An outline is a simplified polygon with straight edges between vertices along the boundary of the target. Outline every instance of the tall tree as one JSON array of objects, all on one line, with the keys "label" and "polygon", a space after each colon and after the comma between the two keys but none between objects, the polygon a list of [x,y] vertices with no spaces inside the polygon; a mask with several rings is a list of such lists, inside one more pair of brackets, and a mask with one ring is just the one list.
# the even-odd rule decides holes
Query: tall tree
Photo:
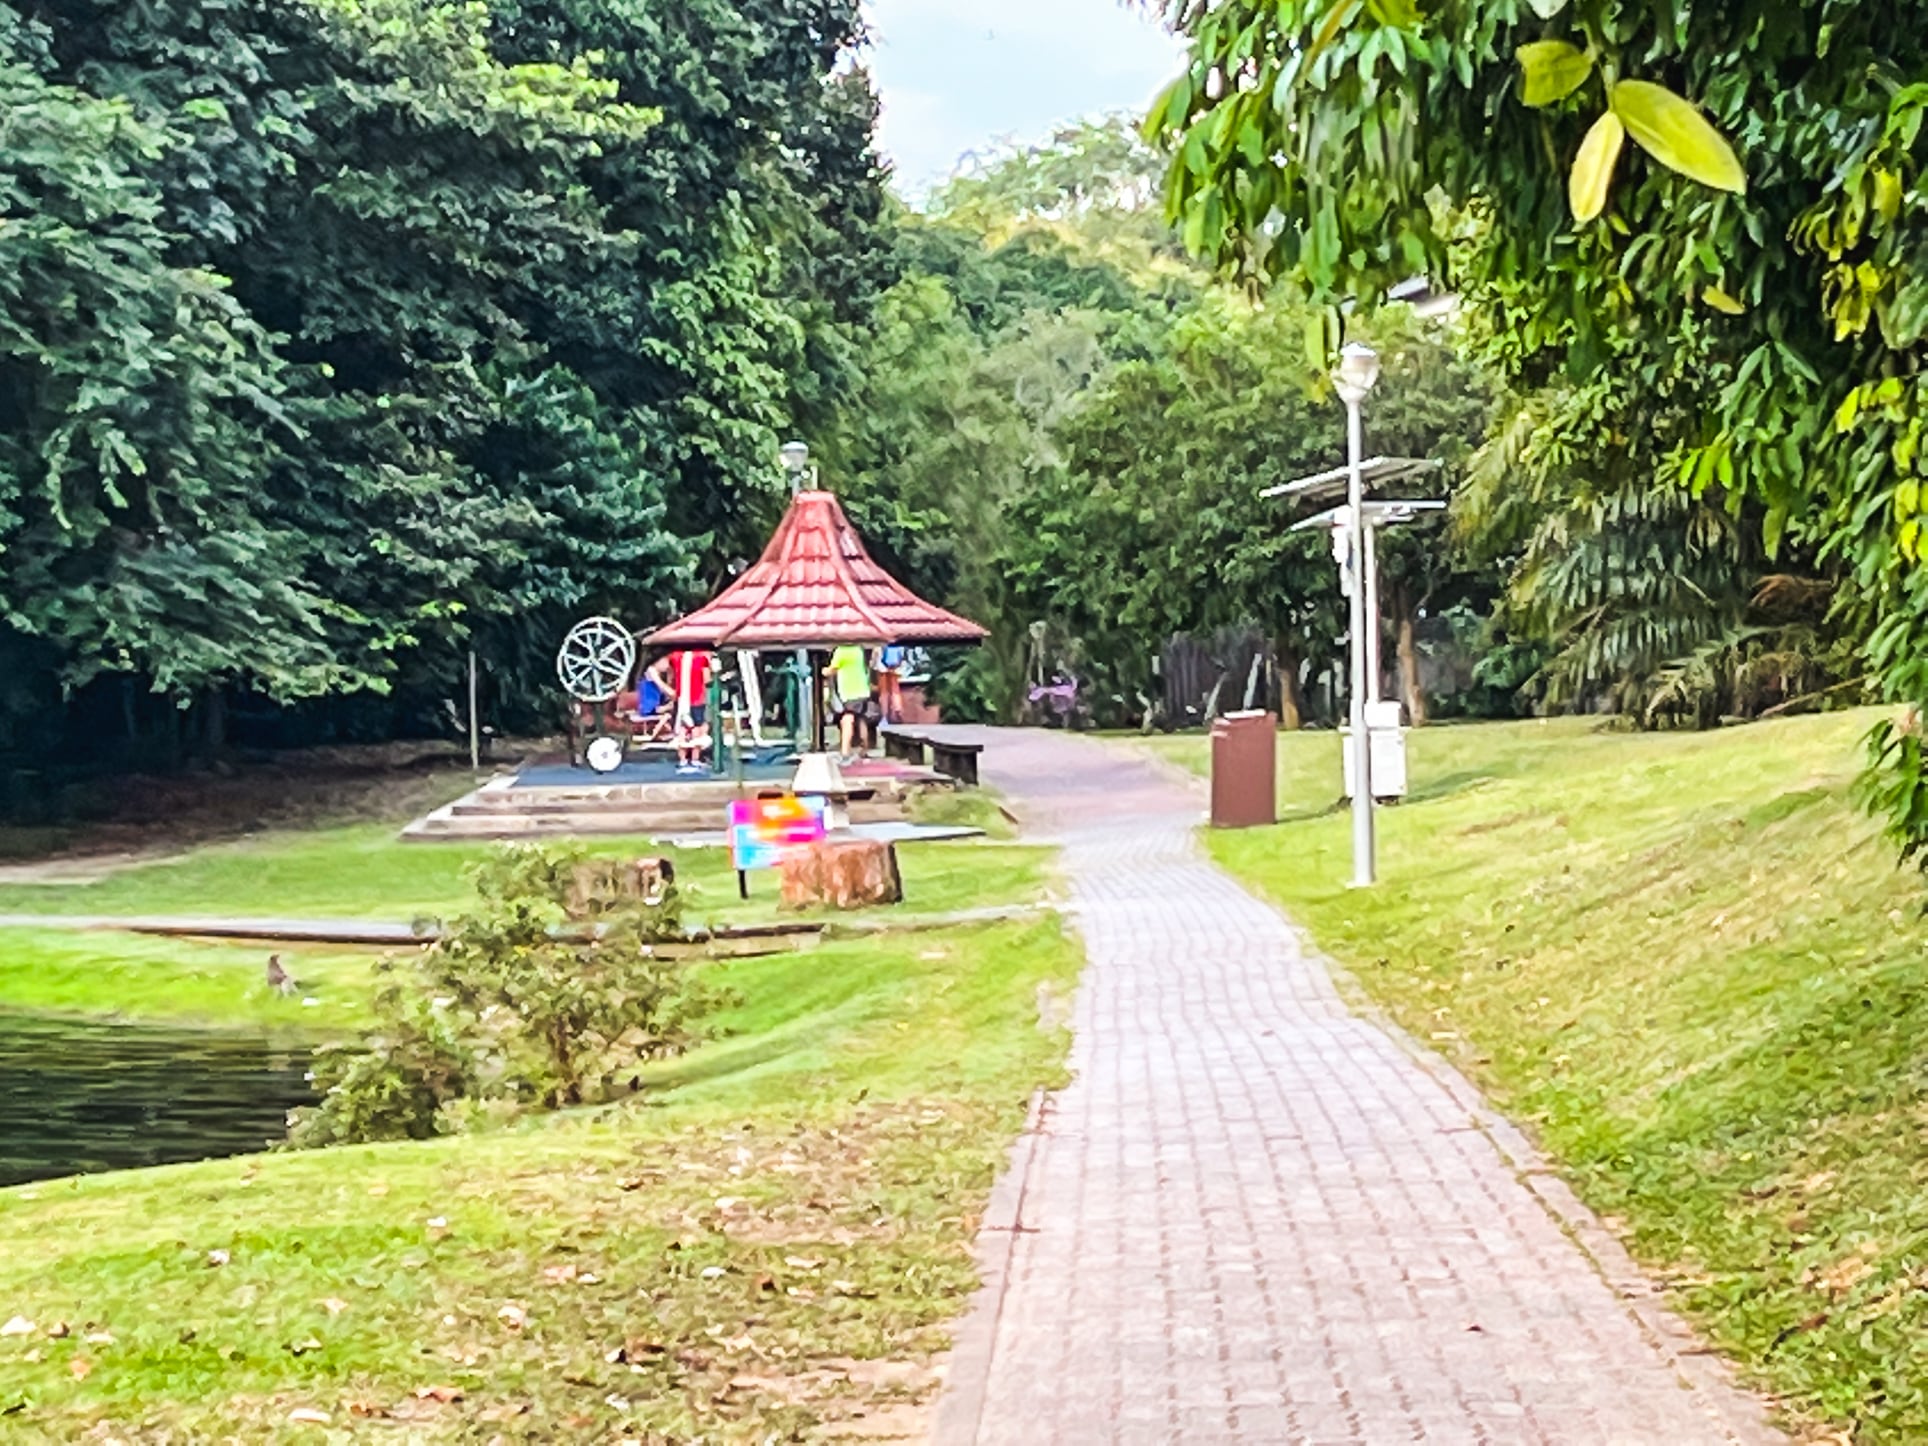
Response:
[{"label": "tall tree", "polygon": [[[1928,46],[1908,6],[1820,0],[1643,6],[1624,0],[1520,6],[1505,0],[1298,0],[1200,5],[1181,0],[1167,10],[1194,40],[1191,60],[1150,121],[1175,151],[1167,196],[1193,244],[1232,266],[1297,279],[1331,302],[1422,272],[1462,292],[1487,329],[1483,354],[1522,393],[1556,383],[1586,390],[1596,406],[1573,471],[1652,490],[1685,489],[1748,523],[1771,556],[1794,544],[1843,572],[1845,612],[1873,627],[1868,653],[1892,696],[1928,699],[1928,588],[1919,573],[1920,378],[1928,325],[1928,280],[1915,263],[1924,221],[1921,120]],[[1876,744],[1899,769],[1895,824],[1908,849],[1928,844],[1928,809],[1912,819],[1906,799],[1928,795],[1915,750],[1885,729]]]},{"label": "tall tree", "polygon": [[[65,267],[110,286],[166,368],[143,362],[118,384],[133,402],[84,386],[43,403],[45,440],[18,426],[8,439],[62,464],[87,452],[60,436],[100,438],[106,512],[24,512],[9,536],[9,625],[73,686],[105,669],[175,696],[239,685],[274,696],[394,690],[401,712],[424,712],[479,643],[513,703],[544,698],[553,639],[579,610],[613,607],[640,624],[668,615],[766,529],[782,499],[769,459],[793,412],[836,407],[885,267],[875,229],[882,196],[867,78],[847,64],[859,31],[855,0],[700,0],[673,8],[626,0],[475,4],[435,0],[248,0],[119,8],[85,0],[26,0],[0,10],[17,84],[67,99],[66,127],[94,127],[93,150],[70,146],[76,207],[113,217],[140,249],[117,245],[119,273],[87,255],[83,221],[47,241]],[[56,182],[57,146],[15,147],[23,198]],[[132,475],[148,476],[165,506],[128,494]],[[171,590],[201,610],[157,604],[139,589]],[[85,418],[88,405],[111,414],[115,437]],[[29,326],[32,297],[8,314]],[[170,308],[166,326],[135,311]]]}]

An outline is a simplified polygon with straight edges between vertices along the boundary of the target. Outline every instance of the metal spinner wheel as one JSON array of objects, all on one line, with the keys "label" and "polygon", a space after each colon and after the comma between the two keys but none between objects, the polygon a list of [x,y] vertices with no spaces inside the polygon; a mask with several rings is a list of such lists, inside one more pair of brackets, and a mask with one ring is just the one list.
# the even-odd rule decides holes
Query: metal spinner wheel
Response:
[{"label": "metal spinner wheel", "polygon": [[576,624],[566,636],[557,657],[557,675],[566,692],[579,701],[593,704],[606,703],[616,698],[628,684],[636,666],[637,647],[634,635],[617,620],[606,617],[591,617]]}]

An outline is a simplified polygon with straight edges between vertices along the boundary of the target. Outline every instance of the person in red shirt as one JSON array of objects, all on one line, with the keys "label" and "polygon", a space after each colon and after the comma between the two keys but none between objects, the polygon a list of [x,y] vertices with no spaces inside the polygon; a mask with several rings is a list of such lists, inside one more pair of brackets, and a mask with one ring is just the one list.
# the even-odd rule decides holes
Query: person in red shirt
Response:
[{"label": "person in red shirt", "polygon": [[690,773],[703,771],[702,755],[705,745],[704,731],[707,720],[708,691],[713,659],[709,652],[698,650],[680,650],[671,654],[667,660],[671,687],[675,697],[675,732],[679,772]]}]

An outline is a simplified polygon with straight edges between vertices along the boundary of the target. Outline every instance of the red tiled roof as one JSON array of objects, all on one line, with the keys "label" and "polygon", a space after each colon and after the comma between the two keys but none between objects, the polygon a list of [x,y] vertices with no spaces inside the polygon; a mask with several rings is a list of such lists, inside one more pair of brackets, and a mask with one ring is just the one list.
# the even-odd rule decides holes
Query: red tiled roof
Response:
[{"label": "red tiled roof", "polygon": [[817,646],[976,642],[988,635],[982,627],[919,598],[883,570],[870,556],[835,496],[827,491],[802,491],[795,498],[760,560],[710,604],[646,637],[645,645],[772,649]]}]

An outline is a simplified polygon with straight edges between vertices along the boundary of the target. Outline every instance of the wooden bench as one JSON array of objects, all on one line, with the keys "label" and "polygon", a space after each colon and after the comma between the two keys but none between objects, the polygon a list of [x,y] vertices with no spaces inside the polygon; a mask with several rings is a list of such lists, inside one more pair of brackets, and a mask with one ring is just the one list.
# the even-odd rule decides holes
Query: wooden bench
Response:
[{"label": "wooden bench", "polygon": [[921,765],[925,763],[927,750],[930,746],[930,741],[924,737],[893,728],[884,730],[882,735],[886,755],[892,759]]},{"label": "wooden bench", "polygon": [[974,787],[979,785],[979,758],[984,750],[984,745],[936,741],[932,740],[929,745],[932,767],[938,772],[961,784]]}]

